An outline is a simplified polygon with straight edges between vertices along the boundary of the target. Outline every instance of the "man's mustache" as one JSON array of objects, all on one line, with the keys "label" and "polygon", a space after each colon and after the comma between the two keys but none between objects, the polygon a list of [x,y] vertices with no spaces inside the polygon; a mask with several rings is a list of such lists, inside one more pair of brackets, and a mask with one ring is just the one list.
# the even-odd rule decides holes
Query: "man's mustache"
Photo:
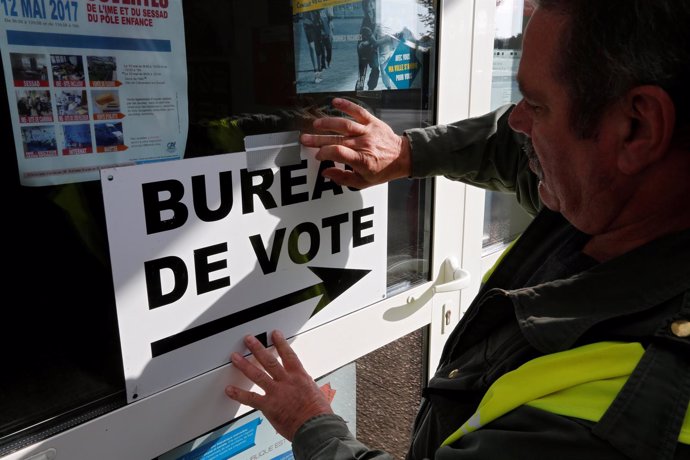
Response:
[{"label": "man's mustache", "polygon": [[543,171],[538,157],[535,151],[532,141],[529,138],[523,143],[522,148],[523,152],[525,153],[529,161],[530,167],[534,173],[538,175],[539,180],[543,180]]}]

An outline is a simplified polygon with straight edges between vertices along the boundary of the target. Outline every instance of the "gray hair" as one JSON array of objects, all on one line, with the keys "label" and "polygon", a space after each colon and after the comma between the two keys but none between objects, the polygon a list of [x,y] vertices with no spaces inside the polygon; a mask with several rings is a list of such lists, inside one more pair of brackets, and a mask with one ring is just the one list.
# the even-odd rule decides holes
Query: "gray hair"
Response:
[{"label": "gray hair", "polygon": [[568,19],[566,34],[560,46],[560,57],[555,70],[557,78],[567,86],[571,101],[571,119],[577,134],[584,138],[595,136],[604,111],[634,87],[642,85],[653,85],[661,87],[670,95],[676,110],[676,132],[689,121],[690,109],[690,10],[690,1],[684,0],[532,0],[537,8],[565,15]]}]

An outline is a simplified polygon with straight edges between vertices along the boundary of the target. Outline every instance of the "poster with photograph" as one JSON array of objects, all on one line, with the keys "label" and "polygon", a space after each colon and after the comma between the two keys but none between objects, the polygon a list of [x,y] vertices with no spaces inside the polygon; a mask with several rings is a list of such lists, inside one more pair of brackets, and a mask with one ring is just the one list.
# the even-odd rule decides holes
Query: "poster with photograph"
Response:
[{"label": "poster with photograph", "polygon": [[21,185],[38,186],[98,180],[101,168],[180,159],[184,152],[188,129],[186,56],[181,1],[123,2],[112,0],[91,1],[57,0],[48,2],[34,0],[17,2],[0,2],[0,47],[12,123]]},{"label": "poster with photograph", "polygon": [[296,93],[394,90],[420,88],[424,64],[433,40],[433,13],[431,0],[293,0],[293,21]]}]

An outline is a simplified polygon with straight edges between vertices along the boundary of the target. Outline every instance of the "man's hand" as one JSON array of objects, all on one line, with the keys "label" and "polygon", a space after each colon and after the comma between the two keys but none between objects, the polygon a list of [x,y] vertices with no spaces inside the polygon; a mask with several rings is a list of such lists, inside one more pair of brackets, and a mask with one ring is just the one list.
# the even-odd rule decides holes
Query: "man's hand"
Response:
[{"label": "man's hand", "polygon": [[299,359],[280,331],[273,331],[272,338],[282,363],[253,336],[245,336],[245,344],[263,369],[258,367],[237,353],[232,353],[231,359],[234,366],[264,391],[264,395],[241,389],[231,385],[225,388],[226,395],[232,399],[261,411],[278,433],[290,441],[292,441],[297,430],[306,421],[314,416],[333,413],[328,400],[316,383],[305,371]]},{"label": "man's hand", "polygon": [[302,134],[301,139],[302,144],[309,147],[320,148],[315,157],[320,161],[329,160],[350,166],[352,171],[335,168],[328,168],[323,171],[323,175],[340,185],[361,189],[404,177],[409,177],[411,170],[409,140],[404,136],[399,136],[385,123],[372,115],[362,107],[345,99],[333,98],[332,106],[350,116],[354,120],[338,117],[327,117],[318,119],[313,122],[313,128],[318,131],[336,133],[323,135]]}]

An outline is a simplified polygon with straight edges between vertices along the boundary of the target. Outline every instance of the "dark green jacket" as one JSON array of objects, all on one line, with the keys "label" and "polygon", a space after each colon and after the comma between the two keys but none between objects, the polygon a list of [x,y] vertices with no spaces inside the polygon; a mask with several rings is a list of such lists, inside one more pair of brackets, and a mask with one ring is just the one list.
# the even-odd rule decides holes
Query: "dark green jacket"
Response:
[{"label": "dark green jacket", "polygon": [[[585,242],[587,238],[556,213],[543,209],[496,269],[447,341],[437,372],[428,385],[414,426],[410,459],[464,460],[539,459],[602,459],[677,460],[690,458],[690,446],[676,442],[690,398],[690,337],[676,337],[671,328],[672,323],[690,319],[690,230],[664,237],[607,262],[587,266],[555,280],[532,282],[542,268],[557,259],[565,241]],[[446,447],[438,446],[473,414],[482,396],[495,380],[531,359],[589,343],[610,341],[641,342],[647,351],[630,378],[599,423],[561,416],[527,406],[514,410]],[[519,148],[521,138],[508,130],[506,108],[488,116],[448,126],[408,132],[413,148],[414,175],[438,174],[495,189],[516,191],[526,209],[536,212],[539,206],[534,179]],[[354,439],[338,416],[323,416],[308,421],[297,434],[292,445],[297,459],[391,458],[385,453],[371,450]]]}]

